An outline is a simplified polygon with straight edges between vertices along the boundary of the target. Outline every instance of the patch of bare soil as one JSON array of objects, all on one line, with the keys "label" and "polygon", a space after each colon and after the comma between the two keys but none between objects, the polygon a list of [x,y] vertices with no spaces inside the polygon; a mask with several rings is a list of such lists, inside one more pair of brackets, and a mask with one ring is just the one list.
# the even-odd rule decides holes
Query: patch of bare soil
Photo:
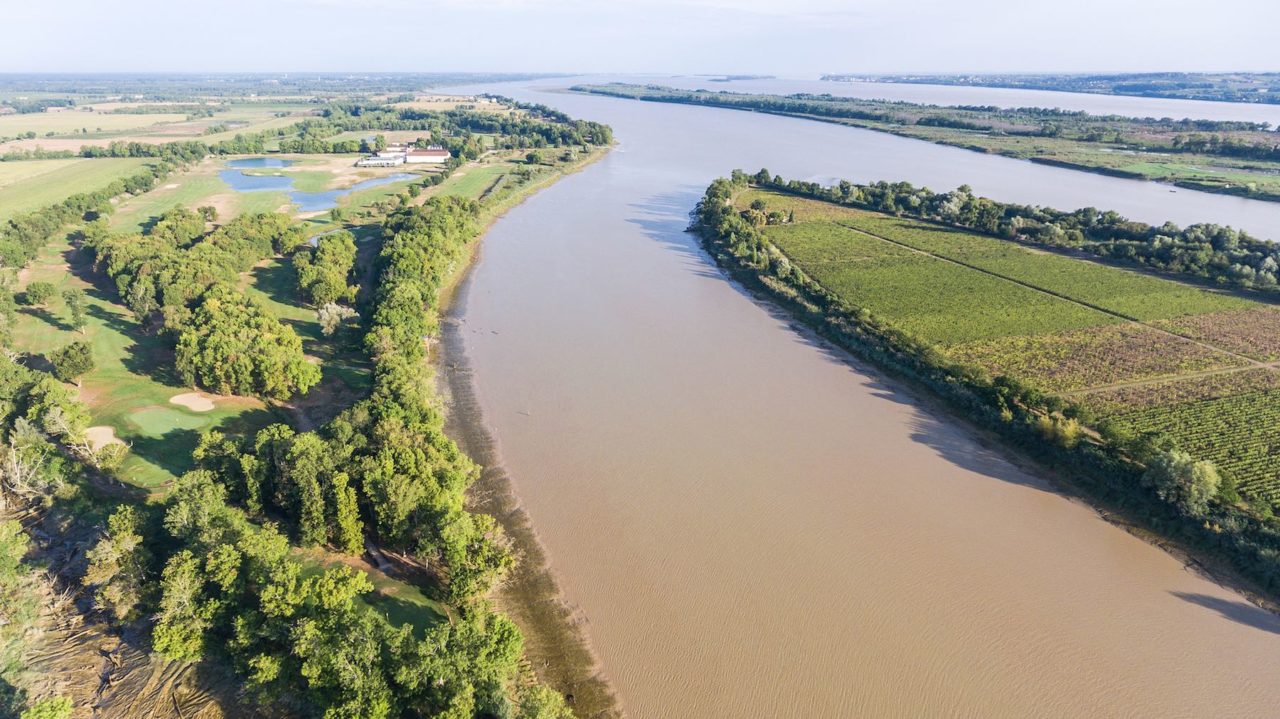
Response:
[{"label": "patch of bare soil", "polygon": [[190,392],[173,396],[169,400],[170,403],[181,406],[193,412],[207,412],[215,409],[214,396],[201,392]]},{"label": "patch of bare soil", "polygon": [[86,437],[92,448],[96,451],[109,444],[124,444],[124,442],[115,436],[115,431],[113,427],[105,425],[90,427],[86,430]]}]

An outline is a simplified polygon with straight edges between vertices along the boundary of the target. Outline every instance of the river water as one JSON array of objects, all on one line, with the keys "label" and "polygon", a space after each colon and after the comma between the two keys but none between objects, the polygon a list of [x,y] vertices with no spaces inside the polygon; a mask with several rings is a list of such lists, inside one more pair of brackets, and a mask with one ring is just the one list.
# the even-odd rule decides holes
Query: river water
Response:
[{"label": "river water", "polygon": [[1050,168],[833,125],[751,113],[549,93],[534,84],[486,88],[612,124],[620,144],[608,157],[533,197],[494,224],[460,296],[461,335],[485,421],[569,601],[586,616],[589,637],[628,714],[637,718],[923,716],[1274,716],[1280,703],[1280,620],[1183,567],[1176,559],[1100,519],[871,368],[849,363],[723,278],[683,227],[708,180],[741,166],[800,178],[906,179],[942,190],[965,182],[995,198],[1070,207],[1095,204],[1149,221],[1225,221],[1261,233],[1280,226],[1280,206]]}]

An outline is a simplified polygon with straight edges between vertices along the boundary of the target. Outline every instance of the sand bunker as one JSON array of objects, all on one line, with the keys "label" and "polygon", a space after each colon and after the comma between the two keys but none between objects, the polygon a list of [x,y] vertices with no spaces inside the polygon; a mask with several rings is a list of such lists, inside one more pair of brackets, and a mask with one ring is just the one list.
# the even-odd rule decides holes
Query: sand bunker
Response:
[{"label": "sand bunker", "polygon": [[96,451],[110,444],[124,444],[124,442],[115,436],[115,431],[112,426],[99,426],[89,427],[86,431],[86,437],[92,449]]},{"label": "sand bunker", "polygon": [[213,399],[210,395],[198,392],[192,392],[177,395],[170,398],[170,403],[178,405],[195,412],[207,412],[213,410],[215,406]]}]

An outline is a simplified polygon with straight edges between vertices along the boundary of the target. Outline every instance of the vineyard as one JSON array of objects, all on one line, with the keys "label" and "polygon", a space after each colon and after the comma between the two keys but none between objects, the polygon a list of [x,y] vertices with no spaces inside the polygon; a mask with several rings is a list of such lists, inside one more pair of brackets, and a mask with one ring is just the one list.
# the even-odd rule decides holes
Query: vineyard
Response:
[{"label": "vineyard", "polygon": [[763,226],[764,235],[794,267],[853,308],[861,309],[934,347],[954,361],[981,369],[991,376],[1005,375],[1077,402],[1124,431],[1162,436],[1194,457],[1212,460],[1246,495],[1280,505],[1280,367],[1262,364],[1280,359],[1280,308],[1238,296],[1058,253],[1030,249],[1012,241],[929,223],[762,190],[747,190],[735,199],[745,216]]},{"label": "vineyard", "polygon": [[1280,467],[1280,390],[1262,391],[1170,406],[1162,406],[1116,416],[1115,422],[1134,432],[1160,432],[1171,438],[1179,448],[1197,457],[1211,460],[1226,474],[1236,481],[1241,492],[1276,504],[1280,503],[1280,483],[1276,480]]}]

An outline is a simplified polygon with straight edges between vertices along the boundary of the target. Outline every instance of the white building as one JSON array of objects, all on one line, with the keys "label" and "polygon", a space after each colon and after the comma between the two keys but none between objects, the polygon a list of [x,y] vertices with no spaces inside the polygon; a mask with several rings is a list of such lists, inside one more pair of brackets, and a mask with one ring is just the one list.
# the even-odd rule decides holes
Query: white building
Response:
[{"label": "white building", "polygon": [[390,156],[385,156],[379,154],[373,156],[365,157],[358,160],[355,164],[358,167],[392,167],[404,164],[406,160],[404,154],[397,154]]},{"label": "white building", "polygon": [[356,167],[390,167],[405,164],[441,164],[447,161],[451,156],[450,152],[439,146],[432,146],[422,150],[410,145],[391,145],[385,149],[356,161]]},{"label": "white building", "polygon": [[449,151],[437,146],[433,146],[425,149],[414,149],[408,150],[405,154],[405,162],[409,164],[438,164],[446,162],[452,155]]}]

